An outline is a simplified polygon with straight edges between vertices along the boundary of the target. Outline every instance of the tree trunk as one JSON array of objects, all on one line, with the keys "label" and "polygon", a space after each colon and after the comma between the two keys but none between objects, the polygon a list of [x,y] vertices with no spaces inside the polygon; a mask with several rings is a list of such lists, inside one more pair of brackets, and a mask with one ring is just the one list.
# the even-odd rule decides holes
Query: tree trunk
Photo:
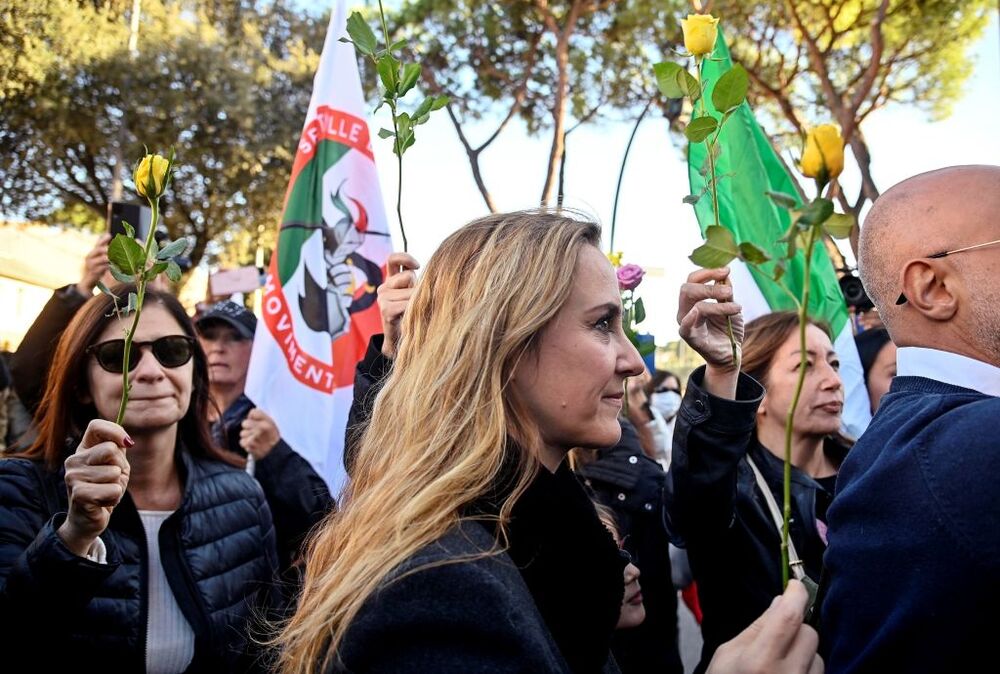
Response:
[{"label": "tree trunk", "polygon": [[552,110],[554,125],[552,136],[552,141],[548,163],[547,172],[540,200],[542,207],[550,203],[556,183],[556,176],[565,148],[565,131],[566,97],[568,86],[568,29],[566,34],[560,39],[556,48],[556,57],[558,72],[556,95]]},{"label": "tree trunk", "polygon": [[493,200],[491,195],[486,186],[482,175],[479,160],[479,150],[475,151],[467,151],[468,157],[475,182],[482,196],[487,207],[491,213],[496,213],[498,210]]}]

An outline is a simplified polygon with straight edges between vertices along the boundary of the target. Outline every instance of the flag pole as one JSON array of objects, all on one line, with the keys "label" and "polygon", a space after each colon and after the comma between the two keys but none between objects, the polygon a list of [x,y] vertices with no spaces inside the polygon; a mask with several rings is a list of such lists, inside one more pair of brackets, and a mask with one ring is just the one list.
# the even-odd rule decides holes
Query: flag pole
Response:
[{"label": "flag pole", "polygon": [[634,125],[625,150],[620,169],[615,195],[611,223],[609,248],[609,252],[614,252],[614,244],[616,228],[616,222],[620,192],[623,180],[624,172],[630,150],[640,124],[652,105],[654,99],[650,98]]}]

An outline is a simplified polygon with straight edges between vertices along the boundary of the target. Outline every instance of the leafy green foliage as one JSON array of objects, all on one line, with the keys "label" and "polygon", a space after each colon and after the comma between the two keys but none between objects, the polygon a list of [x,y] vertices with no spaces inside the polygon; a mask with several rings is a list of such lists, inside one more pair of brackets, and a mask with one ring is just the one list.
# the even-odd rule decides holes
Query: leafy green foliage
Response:
[{"label": "leafy green foliage", "polygon": [[[155,148],[175,145],[183,161],[177,166],[179,180],[161,220],[171,238],[187,235],[193,243],[189,256],[196,265],[209,247],[224,248],[239,233],[265,222],[269,231],[279,218],[296,139],[300,134],[327,23],[296,13],[283,4],[259,0],[191,1],[143,0],[137,59],[128,53],[130,1],[8,0],[11,11],[0,10],[0,36],[11,26],[12,43],[0,37],[0,175],[0,210],[12,215],[76,224],[79,218],[55,218],[72,207],[87,209],[102,229],[110,200],[128,197],[133,159],[142,155],[142,141]],[[113,195],[117,175],[124,193]]]},{"label": "leafy green foliage", "polygon": [[823,224],[823,228],[825,232],[835,239],[845,239],[849,237],[856,223],[856,219],[852,215],[836,213],[832,213]]},{"label": "leafy green foliage", "polygon": [[731,232],[722,226],[714,225],[707,228],[705,232],[705,243],[697,248],[689,257],[694,264],[707,268],[715,268],[725,266],[740,255],[740,251]]},{"label": "leafy green foliage", "polygon": [[692,119],[685,129],[685,136],[692,142],[701,142],[705,140],[715,131],[719,128],[719,123],[714,117],[708,116],[703,116]]},{"label": "leafy green foliage", "polygon": [[744,67],[736,63],[731,69],[721,76],[713,88],[712,97],[713,106],[720,112],[725,113],[735,109],[744,102],[749,88],[749,77]]}]

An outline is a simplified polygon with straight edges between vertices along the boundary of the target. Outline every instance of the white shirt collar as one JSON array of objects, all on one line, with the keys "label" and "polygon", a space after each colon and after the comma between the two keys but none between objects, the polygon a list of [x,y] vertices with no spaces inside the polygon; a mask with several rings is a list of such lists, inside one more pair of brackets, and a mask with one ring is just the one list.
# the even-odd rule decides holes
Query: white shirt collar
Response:
[{"label": "white shirt collar", "polygon": [[1000,368],[972,358],[954,353],[935,349],[920,347],[900,347],[897,352],[897,376],[918,376],[969,389],[991,396],[1000,396]]}]

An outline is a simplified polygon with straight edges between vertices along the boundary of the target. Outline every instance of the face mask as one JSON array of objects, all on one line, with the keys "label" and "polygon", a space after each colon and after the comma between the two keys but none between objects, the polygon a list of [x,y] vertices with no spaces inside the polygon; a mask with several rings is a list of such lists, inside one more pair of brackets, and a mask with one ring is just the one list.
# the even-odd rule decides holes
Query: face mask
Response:
[{"label": "face mask", "polygon": [[669,420],[677,414],[681,403],[681,397],[677,392],[671,391],[657,392],[652,395],[651,405],[663,416],[665,420]]}]

